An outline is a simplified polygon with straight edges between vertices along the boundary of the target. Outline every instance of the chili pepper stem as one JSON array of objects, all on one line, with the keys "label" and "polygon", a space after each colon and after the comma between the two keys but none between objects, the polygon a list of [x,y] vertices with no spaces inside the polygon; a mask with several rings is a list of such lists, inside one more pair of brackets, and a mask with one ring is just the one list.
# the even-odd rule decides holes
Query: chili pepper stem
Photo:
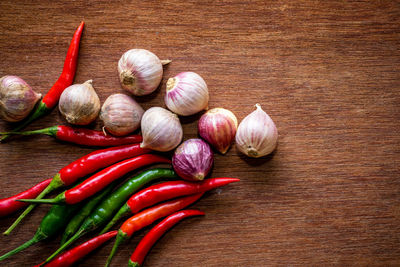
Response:
[{"label": "chili pepper stem", "polygon": [[105,267],[109,267],[112,260],[120,244],[126,240],[128,236],[127,234],[120,230],[118,230],[118,232],[115,243],[109,256],[107,259],[107,261]]},{"label": "chili pepper stem", "polygon": [[57,256],[65,249],[74,242],[86,233],[85,229],[79,229],[78,232],[67,241],[58,249],[50,256],[43,262],[41,266],[42,266],[54,259]]},{"label": "chili pepper stem", "polygon": [[120,219],[131,213],[129,206],[125,203],[120,209],[117,213],[112,219],[103,229],[100,233],[101,234],[105,233],[106,232]]},{"label": "chili pepper stem", "polygon": [[23,250],[37,243],[43,239],[44,238],[40,235],[35,235],[33,238],[14,249],[1,256],[0,257],[0,261],[1,261]]},{"label": "chili pepper stem", "polygon": [[59,197],[51,199],[18,199],[17,201],[30,203],[45,204],[51,204],[60,205],[65,204],[65,200],[64,202],[65,197],[64,196],[60,198]]},{"label": "chili pepper stem", "polygon": [[43,134],[55,137],[57,133],[57,126],[47,127],[49,128],[40,129],[36,130],[19,132],[17,131],[8,132],[4,132],[0,133],[0,135],[30,135]]},{"label": "chili pepper stem", "polygon": [[[51,192],[60,187],[64,184],[63,183],[60,178],[60,174],[56,174],[50,183],[36,198],[37,199],[41,199],[46,195]],[[36,204],[32,204],[27,207],[24,211],[14,222],[3,234],[5,235],[9,235],[14,228],[27,216],[34,207],[36,207]]]},{"label": "chili pepper stem", "polygon": [[140,265],[136,262],[132,262],[134,261],[129,260],[128,267],[140,267]]},{"label": "chili pepper stem", "polygon": [[[47,107],[43,101],[40,101],[35,110],[24,122],[15,128],[12,132],[16,132],[19,131],[24,128],[28,125],[33,121],[42,116],[48,112],[48,108]],[[4,135],[0,140],[0,142],[4,142],[11,136],[8,134],[6,135]]]}]

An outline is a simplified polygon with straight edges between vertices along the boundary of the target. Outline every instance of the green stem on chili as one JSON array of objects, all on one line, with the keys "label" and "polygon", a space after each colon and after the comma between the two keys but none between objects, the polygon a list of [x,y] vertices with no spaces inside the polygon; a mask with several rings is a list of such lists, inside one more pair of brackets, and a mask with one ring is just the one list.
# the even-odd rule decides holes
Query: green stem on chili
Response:
[{"label": "green stem on chili", "polygon": [[179,177],[176,174],[172,169],[158,168],[144,171],[137,175],[131,178],[118,188],[115,190],[100,203],[96,207],[81,225],[78,231],[55,252],[46,260],[46,263],[50,261],[71,244],[84,235],[99,228],[104,226],[111,219],[114,214],[129,197],[129,196],[149,182],[162,178],[167,179],[175,179]]},{"label": "green stem on chili", "polygon": [[[24,128],[32,122],[37,119],[49,113],[55,107],[59,100],[61,94],[66,88],[72,84],[75,76],[77,65],[79,50],[80,41],[84,25],[83,20],[77,29],[74,34],[67,53],[64,63],[63,69],[61,74],[58,79],[48,92],[38,104],[35,110],[30,114],[28,118],[24,120],[21,124],[14,129],[13,132],[18,131]],[[6,141],[11,135],[5,135],[0,139],[0,143]]]},{"label": "green stem on chili", "polygon": [[236,178],[232,178],[225,177],[221,178],[213,178],[204,180],[200,182],[176,181],[165,182],[151,186],[131,196],[127,202],[125,203],[101,232],[102,233],[106,232],[118,221],[122,218],[131,214],[134,214],[146,207],[148,207],[160,202],[182,196],[208,191],[212,189],[226,185],[230,183],[240,181]]},{"label": "green stem on chili", "polygon": [[[41,199],[49,193],[61,187],[71,185],[79,179],[100,169],[104,168],[122,160],[144,154],[149,152],[152,150],[140,148],[140,144],[134,144],[130,145],[126,145],[117,147],[113,147],[94,151],[74,161],[63,168],[55,175],[50,183],[35,199]],[[37,204],[33,204],[28,206],[25,210],[9,228],[3,234],[8,235],[26,216]]]},{"label": "green stem on chili", "polygon": [[104,190],[95,195],[93,198],[89,199],[86,203],[75,215],[69,222],[65,229],[64,233],[61,240],[61,245],[62,245],[70,238],[75,234],[80,227],[82,223],[90,214],[99,202],[103,200],[113,189],[116,185],[116,182],[115,182],[111,184]]},{"label": "green stem on chili", "polygon": [[188,217],[195,216],[205,215],[205,213],[201,211],[197,210],[181,210],[170,215],[164,219],[150,230],[142,239],[137,246],[135,250],[131,256],[128,265],[130,267],[141,267],[146,256],[152,247],[160,238],[162,236],[171,228],[183,219]]},{"label": "green stem on chili", "polygon": [[157,155],[149,154],[141,155],[134,158],[128,159],[108,167],[90,177],[78,186],[68,190],[52,199],[19,199],[18,201],[33,203],[58,204],[75,204],[84,200],[103,189],[105,187],[112,182],[126,174],[136,169],[149,165],[160,163],[172,163],[169,159]]},{"label": "green stem on chili", "polygon": [[145,210],[133,216],[127,220],[123,224],[118,231],[117,237],[111,252],[108,258],[105,266],[108,267],[120,244],[128,239],[137,231],[159,219],[169,215],[175,212],[184,208],[198,200],[204,193],[199,193],[199,194],[187,196],[182,198],[177,199],[164,203],[158,205]]},{"label": "green stem on chili", "polygon": [[5,259],[27,248],[32,245],[37,243],[50,237],[52,237],[59,233],[66,225],[74,213],[79,207],[81,205],[77,204],[78,205],[63,205],[55,206],[51,207],[50,211],[45,215],[41,222],[39,227],[36,232],[33,238],[20,246],[9,252],[1,256],[0,257],[0,261]]},{"label": "green stem on chili", "polygon": [[103,147],[118,146],[126,144],[140,143],[142,140],[142,135],[133,135],[118,137],[110,135],[105,135],[104,131],[99,131],[83,128],[77,128],[61,125],[37,130],[20,132],[4,132],[0,134],[15,135],[31,135],[42,134],[46,135],[51,136],[59,140],[76,144],[88,146],[96,146]]}]

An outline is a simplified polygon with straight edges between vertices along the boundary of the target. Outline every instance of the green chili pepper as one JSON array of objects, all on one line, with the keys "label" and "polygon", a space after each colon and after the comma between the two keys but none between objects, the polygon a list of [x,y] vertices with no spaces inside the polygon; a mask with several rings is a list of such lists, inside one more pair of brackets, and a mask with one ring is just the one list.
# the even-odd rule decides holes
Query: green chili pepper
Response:
[{"label": "green chili pepper", "polygon": [[111,184],[105,189],[89,200],[69,222],[65,229],[64,233],[62,237],[61,244],[62,245],[77,232],[82,223],[90,214],[99,202],[103,200],[112,190],[115,187],[117,183],[115,182]]},{"label": "green chili pepper", "polygon": [[20,246],[9,252],[5,254],[0,257],[0,261],[5,259],[29,247],[30,246],[48,238],[52,237],[59,233],[67,224],[69,220],[73,215],[75,211],[79,209],[82,204],[76,204],[74,205],[53,205],[49,211],[44,217],[41,222],[35,234],[32,239],[26,242]]},{"label": "green chili pepper", "polygon": [[132,194],[146,184],[156,179],[162,178],[173,179],[179,178],[172,169],[157,168],[155,169],[147,170],[134,177],[131,178],[101,202],[91,213],[82,224],[78,231],[44,262],[48,263],[50,261],[71,244],[79,238],[87,233],[105,225],[113,216]]}]

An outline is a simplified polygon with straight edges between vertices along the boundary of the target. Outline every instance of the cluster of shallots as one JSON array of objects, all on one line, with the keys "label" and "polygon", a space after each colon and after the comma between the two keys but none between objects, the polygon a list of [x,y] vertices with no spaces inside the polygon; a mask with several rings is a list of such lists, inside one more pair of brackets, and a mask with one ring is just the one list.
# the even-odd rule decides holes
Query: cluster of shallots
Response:
[{"label": "cluster of shallots", "polygon": [[[209,95],[207,84],[201,76],[194,72],[182,72],[167,80],[164,102],[169,110],[161,107],[153,107],[145,111],[131,96],[119,93],[109,96],[102,106],[93,86],[92,79],[80,84],[74,84],[64,90],[59,101],[59,111],[69,123],[76,125],[87,125],[93,122],[99,114],[104,126],[102,130],[116,136],[123,136],[131,133],[140,127],[143,138],[141,147],[163,152],[170,151],[176,148],[173,159],[174,168],[181,177],[188,180],[202,180],[209,172],[213,163],[213,153],[209,145],[222,154],[227,152],[235,139],[238,150],[250,157],[262,157],[272,152],[276,147],[278,135],[276,127],[271,118],[262,110],[260,105],[256,104],[256,110],[244,118],[239,125],[236,116],[229,110],[222,108],[212,108],[202,115],[198,123],[198,129],[201,139],[190,139],[184,142],[178,147],[183,137],[183,132],[178,115],[183,116],[189,116],[208,109]],[[118,63],[118,72],[122,88],[135,96],[147,95],[153,92],[159,87],[163,74],[163,65],[170,63],[170,60],[161,60],[153,53],[144,49],[131,49],[123,54]],[[23,80],[15,76],[6,76],[0,79],[0,117],[8,121],[19,121],[26,117],[40,98],[40,94],[35,93]]]}]

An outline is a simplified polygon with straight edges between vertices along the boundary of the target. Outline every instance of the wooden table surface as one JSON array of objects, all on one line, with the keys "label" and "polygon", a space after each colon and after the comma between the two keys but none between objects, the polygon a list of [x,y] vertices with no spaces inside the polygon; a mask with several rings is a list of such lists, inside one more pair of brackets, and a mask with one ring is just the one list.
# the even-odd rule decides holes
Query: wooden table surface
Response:
[{"label": "wooden table surface", "polygon": [[[241,178],[241,182],[209,193],[194,206],[206,212],[206,217],[188,219],[168,233],[154,248],[145,262],[146,266],[394,266],[400,266],[400,125],[400,5],[397,1],[85,1],[27,1],[1,0],[0,5],[0,76],[10,74],[22,76],[37,92],[45,94],[59,76],[71,36],[82,19],[86,24],[81,42],[76,84],[92,79],[102,102],[111,94],[122,92],[117,75],[117,63],[122,53],[131,48],[146,48],[162,58],[174,60],[165,70],[162,86],[150,96],[135,99],[146,109],[155,106],[165,106],[163,101],[166,79],[182,71],[195,71],[205,78],[210,91],[210,108],[223,107],[232,110],[241,121],[258,102],[274,120],[279,130],[278,148],[272,155],[261,159],[247,159],[234,146],[225,156],[216,155],[212,176],[232,176]],[[56,141],[46,136],[17,138],[0,146],[0,197],[7,197],[52,176],[66,164],[93,150]],[[0,237],[1,254],[30,239],[49,206],[42,206],[34,211],[11,235]],[[5,261],[1,266],[31,266],[38,263],[57,247],[60,241],[58,237],[36,245]],[[142,236],[147,232],[147,227],[127,243],[115,257],[114,266],[126,266],[129,256]],[[111,248],[109,243],[82,261],[80,266],[102,266]],[[66,123],[56,109],[48,116],[32,124],[29,130]],[[198,116],[181,118],[185,139],[196,137]],[[0,221],[0,231],[4,231],[19,215],[15,214]],[[0,122],[0,131],[11,129],[12,125]],[[95,128],[100,130],[101,122],[97,121]]]}]

